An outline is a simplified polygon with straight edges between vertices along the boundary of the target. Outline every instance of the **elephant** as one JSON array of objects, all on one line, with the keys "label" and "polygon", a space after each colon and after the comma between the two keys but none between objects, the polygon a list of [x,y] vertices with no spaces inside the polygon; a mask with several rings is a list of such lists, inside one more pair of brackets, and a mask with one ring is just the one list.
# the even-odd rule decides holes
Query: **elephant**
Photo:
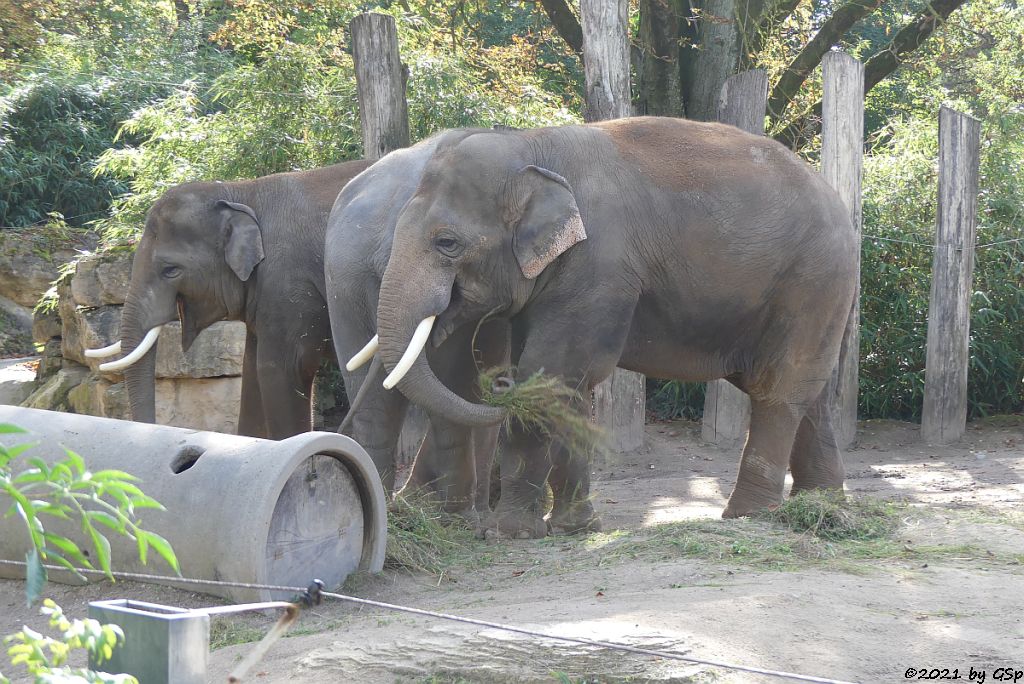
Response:
[{"label": "elephant", "polygon": [[[370,377],[364,363],[373,355],[374,345],[365,343],[375,335],[380,285],[388,262],[395,226],[403,206],[418,186],[424,167],[438,146],[456,132],[444,132],[405,149],[392,152],[351,181],[339,194],[328,220],[325,244],[324,274],[333,340],[338,360],[354,359],[342,371],[346,388],[360,396],[351,421],[351,436],[368,451],[389,491],[395,482],[395,447],[409,401],[397,391],[386,391]],[[489,426],[472,429],[431,413],[427,433],[417,454],[407,489],[424,488],[443,500],[445,508],[475,521],[479,513],[488,511],[490,468],[497,439],[497,427]],[[475,361],[487,366],[508,363],[508,327],[500,319],[473,329],[463,328],[427,355],[436,377],[443,378],[457,395],[477,399]],[[477,350],[477,360],[471,352],[471,346]]]},{"label": "elephant", "polygon": [[[520,379],[539,371],[560,378],[584,397],[617,366],[659,378],[698,382],[724,378],[751,397],[751,421],[735,484],[722,516],[741,517],[781,503],[788,465],[797,491],[810,488],[842,489],[844,475],[829,408],[830,385],[854,302],[858,247],[847,209],[818,173],[780,144],[726,125],[655,117],[639,117],[588,124],[527,130],[466,130],[440,138],[415,191],[400,213],[380,289],[377,313],[378,353],[389,376],[383,381],[434,415],[476,428],[504,422],[508,412],[452,392],[435,374],[423,354],[489,317],[505,319],[511,327],[511,359]],[[481,528],[484,535],[527,538],[600,529],[600,521],[591,503],[588,459],[511,420],[500,449],[501,498]],[[543,516],[544,483],[550,484],[555,502],[547,520]],[[589,412],[589,401],[570,401],[579,412]]]},{"label": "elephant", "polygon": [[247,326],[238,432],[243,435],[280,439],[311,429],[311,386],[322,359],[334,353],[330,341],[323,279],[323,246],[328,214],[342,186],[371,165],[366,161],[351,161],[313,170],[275,174],[251,180],[189,183],[172,187],[151,207],[133,261],[130,283],[122,316],[119,343],[86,353],[92,356],[114,355],[122,347],[131,353],[100,368],[124,371],[133,420],[155,423],[155,341],[161,326],[177,318],[181,321],[182,348],[187,351],[201,330],[220,320],[243,320]]}]

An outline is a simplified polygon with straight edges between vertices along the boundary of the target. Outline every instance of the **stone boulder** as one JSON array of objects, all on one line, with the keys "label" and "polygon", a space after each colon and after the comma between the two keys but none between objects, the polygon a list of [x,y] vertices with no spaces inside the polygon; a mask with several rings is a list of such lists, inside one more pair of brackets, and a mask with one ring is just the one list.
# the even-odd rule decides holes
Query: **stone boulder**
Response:
[{"label": "stone boulder", "polygon": [[9,360],[0,362],[0,404],[18,406],[30,396],[36,387],[35,371],[30,363]]},{"label": "stone boulder", "polygon": [[125,387],[123,383],[113,383],[99,375],[93,373],[68,393],[68,405],[70,411],[78,414],[100,416],[126,420],[130,420],[130,411]]},{"label": "stone boulder", "polygon": [[246,338],[246,325],[238,321],[221,321],[208,327],[197,336],[187,354],[182,352],[180,323],[174,322],[164,326],[158,339],[156,373],[157,378],[204,378],[241,375]]},{"label": "stone boulder", "polygon": [[68,399],[69,392],[83,382],[89,374],[89,370],[82,366],[68,364],[37,389],[22,403],[24,407],[60,411],[65,411],[69,410]]},{"label": "stone boulder", "polygon": [[159,424],[232,434],[236,432],[241,393],[241,377],[228,377],[222,378],[188,379],[160,379],[156,385],[156,417]]},{"label": "stone boulder", "polygon": [[101,363],[108,359],[91,359],[84,356],[84,349],[106,346],[119,339],[120,329],[121,306],[107,305],[94,308],[87,308],[76,306],[70,297],[61,295],[59,309],[63,326],[62,335],[62,353],[64,357],[94,370]]},{"label": "stone boulder", "polygon": [[77,305],[90,308],[113,304],[124,304],[129,284],[133,257],[133,253],[125,251],[87,255],[79,260],[70,284],[72,298]]},{"label": "stone boulder", "polygon": [[59,274],[60,266],[76,257],[78,252],[73,247],[87,248],[95,238],[83,234],[78,240],[80,244],[54,247],[53,240],[48,240],[37,231],[21,230],[0,230],[0,296],[7,297],[23,307],[33,308]]},{"label": "stone boulder", "polygon": [[34,311],[32,317],[32,336],[35,343],[40,344],[45,344],[54,338],[60,338],[62,335],[62,325],[59,313],[55,307],[51,309],[39,310]]}]

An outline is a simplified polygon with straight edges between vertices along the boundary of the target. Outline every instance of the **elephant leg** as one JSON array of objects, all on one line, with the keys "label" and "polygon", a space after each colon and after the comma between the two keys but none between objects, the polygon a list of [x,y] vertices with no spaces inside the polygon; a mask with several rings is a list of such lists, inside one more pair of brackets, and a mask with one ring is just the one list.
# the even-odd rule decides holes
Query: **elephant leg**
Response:
[{"label": "elephant leg", "polygon": [[426,490],[442,502],[444,510],[475,520],[477,516],[474,505],[475,485],[474,442],[471,429],[432,416],[426,435],[416,457],[408,487]]},{"label": "elephant leg", "polygon": [[243,359],[243,366],[240,407],[237,430],[239,435],[263,438],[268,438],[267,424],[264,412],[257,368],[257,338],[252,332],[248,330]]},{"label": "elephant leg", "polygon": [[842,491],[845,475],[841,452],[837,444],[829,401],[831,393],[827,387],[816,400],[811,404],[798,429],[790,459],[790,468],[793,478],[792,494],[803,490],[821,488]]},{"label": "elephant leg", "polygon": [[295,348],[286,342],[287,336],[277,336],[268,341],[267,336],[261,336],[257,356],[257,367],[268,431],[270,439],[283,439],[312,429],[311,407],[312,387],[320,355],[297,352]]},{"label": "elephant leg", "polygon": [[[373,461],[381,478],[385,493],[389,495],[393,492],[395,483],[396,451],[403,422],[406,416],[409,401],[399,392],[383,390],[378,379],[370,387],[352,421],[350,432],[350,436],[364,448]],[[353,374],[345,375],[346,387],[350,397],[354,397],[358,392],[360,384]]]},{"label": "elephant leg", "polygon": [[[552,445],[552,467],[549,480],[553,496],[553,506],[548,521],[548,527],[553,534],[573,534],[588,531],[601,531],[601,522],[593,507],[590,495],[590,453],[574,453],[560,445]],[[582,413],[585,409],[583,402],[575,402],[573,408]],[[590,398],[590,388],[582,395]]]},{"label": "elephant leg", "polygon": [[743,450],[736,484],[722,516],[728,518],[745,516],[760,510],[776,506],[782,501],[786,472],[796,433],[805,411],[799,404],[778,401],[772,402],[752,397],[750,427],[747,440]]},{"label": "elephant leg", "polygon": [[544,520],[545,486],[551,468],[548,453],[549,443],[547,439],[514,423],[508,427],[508,440],[501,453],[500,462],[501,495],[495,509],[485,520],[482,526],[486,537],[539,538],[547,534],[547,526]]},{"label": "elephant leg", "polygon": [[475,478],[474,507],[482,516],[490,511],[490,498],[492,473],[500,430],[500,428],[475,428],[472,432]]}]

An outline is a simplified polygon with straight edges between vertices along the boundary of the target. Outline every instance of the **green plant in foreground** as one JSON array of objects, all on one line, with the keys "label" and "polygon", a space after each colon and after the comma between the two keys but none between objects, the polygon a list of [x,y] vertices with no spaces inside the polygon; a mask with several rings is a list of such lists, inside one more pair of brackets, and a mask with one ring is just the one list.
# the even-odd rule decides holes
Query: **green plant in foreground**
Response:
[{"label": "green plant in foreground", "polygon": [[[44,525],[44,519],[79,520],[83,534],[90,540],[92,556],[105,574],[111,579],[111,548],[107,534],[111,531],[136,542],[140,559],[145,563],[150,546],[178,573],[178,562],[171,546],[161,535],[141,529],[136,520],[136,510],[148,508],[163,510],[163,506],[140,490],[133,475],[117,470],[88,471],[82,457],[69,449],[64,450],[66,458],[51,465],[36,457],[27,458],[29,468],[15,473],[14,462],[37,444],[26,443],[8,447],[0,446],[0,491],[13,501],[4,516],[16,514],[23,520],[33,549],[27,553],[26,592],[29,605],[38,598],[47,579],[44,562],[56,562],[81,577],[76,567],[95,569],[87,551],[67,537],[48,531]],[[0,423],[0,434],[24,433],[21,428]]]},{"label": "green plant in foreground", "polygon": [[[49,625],[60,632],[60,639],[45,636],[27,627],[4,639],[12,665],[24,665],[36,682],[79,682],[113,684],[137,684],[137,679],[131,675],[97,672],[82,668],[65,667],[70,655],[77,650],[85,650],[97,662],[101,663],[110,659],[115,648],[125,640],[124,632],[116,625],[104,625],[93,619],[79,620],[69,620],[58,605],[47,598],[40,612],[49,616]],[[0,674],[0,683],[9,684],[8,680]]]}]

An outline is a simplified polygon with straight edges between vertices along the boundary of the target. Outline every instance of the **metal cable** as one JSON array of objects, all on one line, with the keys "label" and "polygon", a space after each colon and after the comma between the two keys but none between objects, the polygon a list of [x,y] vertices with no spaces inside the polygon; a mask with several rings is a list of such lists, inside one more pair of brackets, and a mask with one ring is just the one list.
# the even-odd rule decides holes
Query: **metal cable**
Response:
[{"label": "metal cable", "polygon": [[[767,669],[687,656],[667,651],[661,651],[590,639],[557,635],[499,623],[350,596],[338,593],[321,591],[322,596],[351,603],[494,629],[539,638],[547,639],[656,657],[786,679],[824,684],[856,684],[848,681]],[[109,573],[116,578],[167,583],[221,586],[301,593],[307,592],[307,588],[287,586],[163,576],[141,573],[114,572]],[[28,567],[26,562],[0,559],[0,565]],[[83,575],[97,575],[106,577],[107,573],[99,570],[75,569]],[[71,572],[67,567],[43,564],[45,569]]]}]

